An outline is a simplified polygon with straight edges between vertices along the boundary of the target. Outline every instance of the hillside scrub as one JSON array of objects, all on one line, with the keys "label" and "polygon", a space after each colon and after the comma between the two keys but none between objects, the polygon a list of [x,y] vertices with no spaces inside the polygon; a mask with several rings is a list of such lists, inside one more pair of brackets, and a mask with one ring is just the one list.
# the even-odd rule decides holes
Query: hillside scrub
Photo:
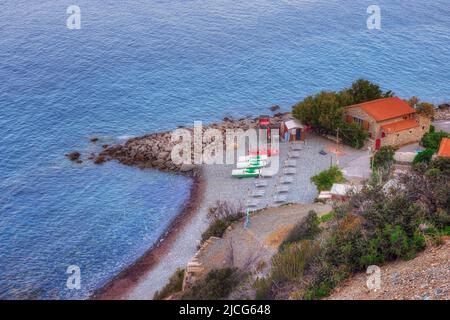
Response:
[{"label": "hillside scrub", "polygon": [[[271,276],[259,282],[259,295],[268,298],[285,298],[318,299],[328,295],[336,285],[356,272],[364,271],[369,265],[380,264],[397,259],[409,260],[426,247],[427,243],[439,243],[439,239],[448,231],[450,224],[450,159],[439,159],[428,163],[419,163],[411,172],[399,176],[400,187],[396,190],[386,191],[383,183],[378,180],[369,181],[360,192],[350,197],[348,201],[335,207],[333,211],[333,218],[327,225],[327,229],[317,234],[314,239],[295,241],[281,247],[279,253],[274,257]],[[300,254],[297,248],[302,248],[306,251]]]},{"label": "hillside scrub", "polygon": [[185,270],[183,269],[178,268],[175,272],[170,278],[169,281],[164,288],[154,294],[154,300],[162,300],[168,297],[173,294],[181,291],[182,289],[183,282],[185,273]]}]

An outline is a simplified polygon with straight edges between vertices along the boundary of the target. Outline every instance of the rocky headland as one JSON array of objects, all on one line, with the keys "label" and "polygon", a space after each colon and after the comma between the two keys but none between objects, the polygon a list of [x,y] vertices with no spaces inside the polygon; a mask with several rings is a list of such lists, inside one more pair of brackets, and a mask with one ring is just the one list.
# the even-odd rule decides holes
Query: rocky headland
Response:
[{"label": "rocky headland", "polygon": [[[92,159],[97,164],[112,160],[116,160],[123,164],[128,165],[137,166],[141,168],[150,168],[172,172],[195,175],[198,170],[197,166],[189,164],[177,164],[172,161],[171,157],[171,153],[175,143],[171,141],[172,131],[166,131],[149,134],[139,137],[129,139],[125,143],[111,146],[108,146]],[[256,128],[259,118],[246,118],[236,119],[225,117],[222,122],[209,124],[202,127],[203,132],[211,128],[221,131],[223,134],[228,130],[238,129],[247,130],[251,128]],[[270,117],[270,125],[276,127],[280,125],[282,121],[290,117],[290,113],[278,113]],[[191,131],[192,135],[194,131],[192,127],[179,127]],[[203,141],[203,150],[207,143]]]}]

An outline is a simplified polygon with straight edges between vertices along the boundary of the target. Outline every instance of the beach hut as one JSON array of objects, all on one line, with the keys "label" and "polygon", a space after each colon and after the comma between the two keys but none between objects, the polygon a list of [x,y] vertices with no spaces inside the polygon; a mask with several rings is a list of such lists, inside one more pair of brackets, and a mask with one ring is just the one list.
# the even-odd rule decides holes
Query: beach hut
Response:
[{"label": "beach hut", "polygon": [[289,119],[291,120],[284,121],[281,126],[280,130],[280,134],[284,141],[304,141],[305,139],[305,131],[306,133],[305,127],[299,120],[293,119]]}]

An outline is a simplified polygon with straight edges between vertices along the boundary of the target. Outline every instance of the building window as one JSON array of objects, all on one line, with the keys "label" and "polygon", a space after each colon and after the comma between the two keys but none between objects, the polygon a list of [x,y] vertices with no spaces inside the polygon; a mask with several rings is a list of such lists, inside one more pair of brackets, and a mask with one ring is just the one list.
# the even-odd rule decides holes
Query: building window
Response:
[{"label": "building window", "polygon": [[384,138],[385,136],[385,132],[382,132],[381,137]]},{"label": "building window", "polygon": [[354,117],[352,117],[352,119],[354,123],[359,123],[357,124],[362,125],[363,121],[364,120]]},{"label": "building window", "polygon": [[425,130],[425,126],[422,126],[422,130]]}]

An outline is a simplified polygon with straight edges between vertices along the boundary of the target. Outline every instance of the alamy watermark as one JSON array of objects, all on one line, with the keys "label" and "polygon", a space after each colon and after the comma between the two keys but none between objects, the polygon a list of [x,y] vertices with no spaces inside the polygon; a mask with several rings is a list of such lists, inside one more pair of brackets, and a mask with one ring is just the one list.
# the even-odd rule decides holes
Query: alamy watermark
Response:
[{"label": "alamy watermark", "polygon": [[204,130],[201,121],[195,121],[193,129],[180,128],[172,132],[171,137],[171,141],[174,145],[171,152],[171,159],[174,164],[179,165],[186,164],[190,165],[215,164],[233,164],[237,162],[242,162],[249,155],[266,155],[270,157],[270,166],[266,167],[271,171],[276,172],[279,168],[279,129],[273,129],[268,133],[268,129],[251,128],[244,131],[243,129],[228,129],[224,132],[214,128],[208,128]]},{"label": "alamy watermark", "polygon": [[367,9],[367,13],[371,15],[367,18],[366,24],[367,22],[367,27],[370,31],[375,29],[380,30],[381,28],[381,10],[379,6],[377,5],[370,5]]},{"label": "alamy watermark", "polygon": [[381,289],[381,270],[378,266],[374,265],[372,265],[368,267],[366,272],[369,276],[367,278],[366,284],[368,289],[375,292]]},{"label": "alamy watermark", "polygon": [[66,21],[66,25],[68,29],[73,30],[77,30],[81,29],[81,10],[79,6],[75,5],[71,5],[67,8],[66,13],[69,15]]},{"label": "alamy watermark", "polygon": [[81,270],[79,266],[75,265],[71,265],[67,268],[66,273],[69,274],[69,275],[67,279],[66,284],[67,289],[72,290],[80,290],[81,288]]}]

